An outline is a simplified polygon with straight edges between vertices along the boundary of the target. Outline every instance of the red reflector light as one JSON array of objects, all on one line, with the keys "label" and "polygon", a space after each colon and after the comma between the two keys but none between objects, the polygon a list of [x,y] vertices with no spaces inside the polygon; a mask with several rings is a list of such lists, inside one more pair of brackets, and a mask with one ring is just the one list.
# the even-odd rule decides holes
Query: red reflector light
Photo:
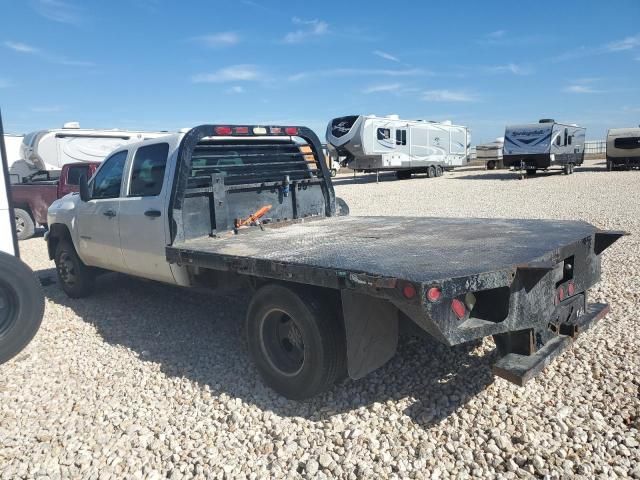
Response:
[{"label": "red reflector light", "polygon": [[402,292],[404,297],[408,299],[415,298],[416,294],[417,293],[415,288],[412,284],[408,283],[403,286]]},{"label": "red reflector light", "polygon": [[465,304],[461,301],[457,299],[453,299],[451,303],[451,306],[452,310],[458,319],[463,319],[466,313],[466,308]]},{"label": "red reflector light", "polygon": [[439,287],[432,287],[428,289],[427,294],[426,296],[428,301],[433,302],[434,302],[438,301],[441,297],[442,293]]},{"label": "red reflector light", "polygon": [[573,296],[575,293],[575,286],[573,282],[568,283],[567,292],[569,296]]},{"label": "red reflector light", "polygon": [[273,134],[282,134],[282,128],[278,127],[271,127],[270,129],[270,133]]},{"label": "red reflector light", "polygon": [[565,296],[565,293],[563,287],[559,287],[557,293],[558,293],[558,297],[559,301],[563,301]]},{"label": "red reflector light", "polygon": [[224,135],[224,136],[233,134],[232,133],[232,131],[231,127],[225,126],[219,126],[214,128],[214,131],[216,135]]},{"label": "red reflector light", "polygon": [[248,127],[235,127],[235,133],[238,134],[248,134],[249,132],[249,131]]},{"label": "red reflector light", "polygon": [[286,127],[285,129],[285,133],[288,135],[297,135],[298,133],[298,129],[295,127]]}]

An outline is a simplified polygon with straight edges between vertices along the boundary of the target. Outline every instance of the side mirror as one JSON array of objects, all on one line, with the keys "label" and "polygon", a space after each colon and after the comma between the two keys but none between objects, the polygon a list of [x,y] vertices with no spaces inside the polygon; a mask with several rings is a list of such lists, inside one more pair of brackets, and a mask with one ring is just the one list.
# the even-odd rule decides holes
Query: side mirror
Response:
[{"label": "side mirror", "polygon": [[86,174],[82,174],[79,179],[79,189],[80,199],[84,202],[86,202],[90,200],[90,196],[87,178]]}]

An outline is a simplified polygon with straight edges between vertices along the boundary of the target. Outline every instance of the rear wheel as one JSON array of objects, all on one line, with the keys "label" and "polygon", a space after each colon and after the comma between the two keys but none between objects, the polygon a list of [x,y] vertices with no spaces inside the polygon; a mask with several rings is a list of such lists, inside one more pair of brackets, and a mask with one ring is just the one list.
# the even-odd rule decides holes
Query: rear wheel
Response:
[{"label": "rear wheel", "polygon": [[34,221],[31,216],[28,212],[22,209],[18,208],[14,208],[14,213],[16,229],[17,237],[19,240],[23,240],[31,238],[35,232],[35,225]]},{"label": "rear wheel", "polygon": [[60,240],[57,246],[55,254],[55,262],[58,280],[62,288],[69,297],[74,298],[78,298],[85,297],[91,294],[94,288],[95,280],[95,273],[90,267],[86,266],[78,256],[72,243],[68,240]]},{"label": "rear wheel", "polygon": [[265,384],[280,394],[290,399],[300,400],[309,398],[329,389],[344,373],[346,362],[346,353],[344,329],[338,313],[337,302],[333,302],[314,291],[293,289],[277,284],[269,284],[259,289],[251,300],[247,315],[247,336],[249,352]]},{"label": "rear wheel", "polygon": [[439,165],[435,167],[436,177],[441,177],[443,174],[443,168]]},{"label": "rear wheel", "polygon": [[436,170],[434,166],[430,166],[427,170],[427,178],[432,178],[436,176]]},{"label": "rear wheel", "polygon": [[496,168],[496,162],[492,160],[487,162],[486,166],[488,170],[492,170]]},{"label": "rear wheel", "polygon": [[20,260],[10,255],[0,252],[0,364],[15,356],[30,342],[37,332],[40,326],[44,310],[44,297],[39,283],[33,272]]}]

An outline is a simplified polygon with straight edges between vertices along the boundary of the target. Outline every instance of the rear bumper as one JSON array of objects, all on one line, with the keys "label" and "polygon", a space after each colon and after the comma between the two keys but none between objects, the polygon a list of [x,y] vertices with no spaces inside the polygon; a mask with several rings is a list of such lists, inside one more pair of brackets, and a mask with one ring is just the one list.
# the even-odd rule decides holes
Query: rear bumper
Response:
[{"label": "rear bumper", "polygon": [[549,341],[541,348],[531,355],[523,355],[512,353],[503,356],[493,367],[493,373],[517,385],[522,386],[529,380],[537,375],[554,359],[567,349],[579,334],[587,330],[598,321],[606,316],[610,309],[607,304],[597,303],[587,304],[586,312],[576,319],[574,323],[567,325],[566,334],[561,334]]}]

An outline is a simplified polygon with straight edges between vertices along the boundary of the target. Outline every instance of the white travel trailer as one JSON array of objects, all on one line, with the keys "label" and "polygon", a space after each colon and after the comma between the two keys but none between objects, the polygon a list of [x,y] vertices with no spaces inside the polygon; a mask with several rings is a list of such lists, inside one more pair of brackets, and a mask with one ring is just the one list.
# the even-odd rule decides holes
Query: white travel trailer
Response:
[{"label": "white travel trailer", "polygon": [[15,163],[21,159],[21,147],[24,135],[4,134],[4,141],[6,149],[7,157],[7,164],[9,168]]},{"label": "white travel trailer", "polygon": [[526,170],[528,174],[535,174],[538,169],[547,169],[552,166],[560,166],[566,175],[573,173],[574,166],[583,164],[584,157],[585,128],[572,124],[564,124],[556,122],[552,119],[541,119],[539,123],[507,126],[505,130],[503,163],[507,167],[513,167]]},{"label": "white travel trailer", "polygon": [[440,176],[444,170],[466,164],[468,160],[470,137],[467,127],[454,125],[449,122],[436,122],[421,120],[402,120],[396,115],[381,117],[373,115],[352,115],[333,119],[328,125],[326,136],[329,147],[334,150],[331,156],[346,157],[346,164],[354,170],[373,171],[395,171],[399,179],[410,178],[413,173],[424,172],[430,177]]},{"label": "white travel trailer", "polygon": [[503,157],[504,137],[499,137],[494,142],[478,145],[476,147],[476,159],[483,162],[488,170],[492,170],[498,168],[504,168]]},{"label": "white travel trailer", "polygon": [[640,167],[640,127],[633,127],[631,128],[625,128],[609,129],[607,135],[606,157],[607,163],[607,169],[610,170],[621,168],[627,169],[636,167]]},{"label": "white travel trailer", "polygon": [[39,171],[59,171],[66,163],[85,162],[101,162],[107,154],[124,144],[154,138],[168,134],[168,132],[149,132],[132,130],[104,129],[81,129],[77,122],[69,122],[64,125],[62,129],[54,129],[35,131],[24,136],[21,147],[21,159],[13,164],[10,169],[11,178],[14,182]]}]

